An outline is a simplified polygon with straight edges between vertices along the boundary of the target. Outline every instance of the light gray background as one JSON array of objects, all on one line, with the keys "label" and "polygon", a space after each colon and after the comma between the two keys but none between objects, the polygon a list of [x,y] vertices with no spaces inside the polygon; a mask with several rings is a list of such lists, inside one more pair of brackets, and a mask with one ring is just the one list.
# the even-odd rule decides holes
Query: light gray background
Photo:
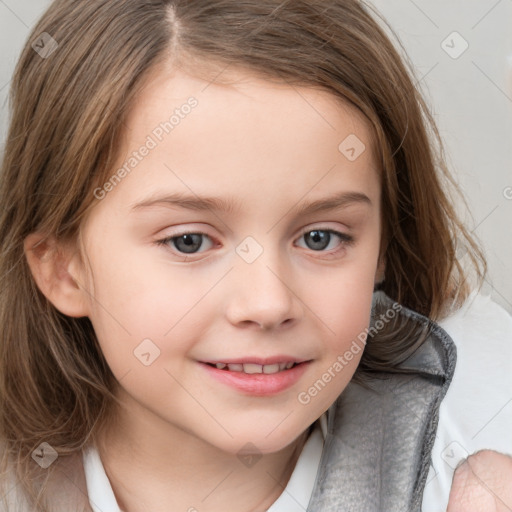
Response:
[{"label": "light gray background", "polygon": [[[382,12],[397,34],[414,64],[418,81],[437,120],[446,148],[450,166],[468,199],[471,215],[465,217],[468,226],[483,244],[489,264],[489,272],[484,289],[492,294],[493,299],[512,313],[512,44],[512,0],[373,0],[374,5]],[[3,146],[7,123],[7,98],[10,80],[17,57],[31,28],[50,2],[45,0],[0,0],[0,142]],[[466,44],[470,45],[465,52],[453,59]]]}]

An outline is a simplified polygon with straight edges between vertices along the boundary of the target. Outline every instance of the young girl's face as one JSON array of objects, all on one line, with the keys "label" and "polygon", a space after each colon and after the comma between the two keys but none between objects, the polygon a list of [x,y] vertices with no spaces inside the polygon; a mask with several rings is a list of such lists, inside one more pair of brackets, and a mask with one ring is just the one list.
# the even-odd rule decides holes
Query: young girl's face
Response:
[{"label": "young girl's face", "polygon": [[[380,236],[380,188],[377,166],[372,154],[370,127],[358,111],[327,93],[308,88],[274,84],[238,71],[230,85],[212,84],[181,72],[156,74],[139,97],[127,121],[123,150],[110,184],[94,192],[98,201],[83,227],[83,243],[87,258],[75,277],[83,285],[86,307],[105,357],[119,383],[118,396],[124,405],[123,428],[150,441],[166,442],[178,433],[234,454],[250,442],[263,454],[281,450],[295,439],[329,407],[351,379],[362,353],[360,340],[369,322],[372,295],[378,267]],[[241,366],[215,370],[209,363],[247,362],[244,375],[235,371]],[[294,369],[276,371],[278,363],[300,362]],[[267,361],[264,375],[250,375]]]}]

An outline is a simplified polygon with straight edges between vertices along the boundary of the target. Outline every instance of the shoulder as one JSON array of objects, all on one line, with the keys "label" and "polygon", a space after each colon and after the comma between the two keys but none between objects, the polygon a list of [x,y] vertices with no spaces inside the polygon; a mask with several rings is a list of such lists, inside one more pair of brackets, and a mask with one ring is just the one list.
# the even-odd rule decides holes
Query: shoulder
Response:
[{"label": "shoulder", "polygon": [[[457,348],[457,362],[452,384],[441,407],[443,414],[443,422],[446,428],[454,421],[471,420],[471,424],[467,424],[467,433],[476,439],[479,437],[491,440],[490,431],[486,426],[503,407],[509,407],[505,414],[512,414],[512,316],[487,296],[474,292],[459,311],[439,322],[440,326],[450,335]],[[499,428],[501,423],[498,421],[493,423]]]},{"label": "shoulder", "polygon": [[490,343],[512,353],[512,316],[488,296],[474,291],[460,308],[452,314],[438,322],[454,339],[463,354],[465,348],[481,344],[483,336],[485,343]]},{"label": "shoulder", "polygon": [[509,484],[512,478],[512,457],[487,450],[483,450],[472,455],[459,466],[455,472],[447,512],[477,512],[483,510],[488,512],[509,509],[512,505],[512,488]]},{"label": "shoulder", "polygon": [[26,497],[22,491],[21,487],[16,475],[16,469],[13,464],[4,438],[0,436],[0,512],[22,512],[29,509]]},{"label": "shoulder", "polygon": [[432,460],[429,477],[424,495],[423,510],[429,512],[446,509],[454,471],[458,464],[470,454],[483,450],[493,450],[504,453],[512,454],[512,433],[509,428],[512,423],[512,316],[487,296],[474,291],[460,309],[438,323],[451,337],[457,348],[457,362],[452,382],[440,407],[439,422],[436,439],[432,452]]},{"label": "shoulder", "polygon": [[[451,410],[456,406],[465,416],[472,411],[479,411],[478,418],[482,417],[482,407],[492,407],[502,399],[511,400],[512,380],[512,316],[487,296],[473,292],[465,303],[458,311],[438,323],[450,335],[457,348],[457,362],[452,385],[448,391],[445,402],[442,407],[446,409],[449,404]],[[446,410],[445,419],[449,419],[455,416]],[[480,400],[486,398],[485,403]]]},{"label": "shoulder", "polygon": [[[33,467],[34,471],[27,477],[34,486],[34,490],[39,493],[45,498],[49,508],[45,509],[54,512],[92,512],[88,500],[83,466],[82,451],[70,455],[61,456],[50,466],[46,468]],[[1,460],[0,475],[0,512],[25,512],[34,508],[12,462],[8,460],[4,442],[0,441]]]}]

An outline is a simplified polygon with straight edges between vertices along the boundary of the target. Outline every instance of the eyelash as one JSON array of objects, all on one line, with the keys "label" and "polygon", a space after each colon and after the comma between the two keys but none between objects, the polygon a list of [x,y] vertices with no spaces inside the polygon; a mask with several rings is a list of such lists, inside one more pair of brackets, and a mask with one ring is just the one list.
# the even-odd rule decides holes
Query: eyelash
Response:
[{"label": "eyelash", "polygon": [[[298,238],[299,239],[305,235],[316,231],[328,233],[337,236],[340,240],[339,247],[330,252],[323,250],[315,251],[309,248],[308,250],[312,252],[321,254],[324,253],[329,257],[334,257],[341,251],[346,248],[354,245],[356,240],[353,236],[328,228],[315,228],[313,229],[307,229],[301,232]],[[200,235],[208,238],[213,241],[212,237],[203,231],[184,231],[156,241],[156,245],[165,247],[178,254],[185,256],[194,256],[201,253],[200,252],[192,253],[184,253],[170,247],[170,243],[174,240],[176,240],[186,235]]]},{"label": "eyelash", "polygon": [[338,255],[338,253],[351,246],[355,244],[355,239],[353,236],[328,228],[319,228],[307,229],[301,232],[298,238],[301,238],[305,235],[317,231],[331,234],[336,236],[340,239],[340,243],[338,247],[334,250],[328,251],[323,250],[315,251],[311,249],[306,249],[314,253],[324,254],[328,257],[334,257]]}]

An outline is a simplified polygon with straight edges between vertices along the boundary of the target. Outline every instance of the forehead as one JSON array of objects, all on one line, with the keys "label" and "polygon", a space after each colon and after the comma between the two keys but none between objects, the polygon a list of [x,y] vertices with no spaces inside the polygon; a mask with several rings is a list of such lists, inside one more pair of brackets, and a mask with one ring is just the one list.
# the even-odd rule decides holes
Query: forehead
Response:
[{"label": "forehead", "polygon": [[[157,68],[146,78],[144,87],[133,103],[127,120],[130,127],[137,123],[142,127],[141,123],[146,116],[151,118],[152,110],[157,111],[160,118],[192,95],[202,102],[202,111],[209,105],[213,107],[220,103],[229,104],[229,109],[241,108],[246,110],[259,111],[261,106],[276,107],[275,115],[267,122],[280,123],[280,112],[303,117],[305,122],[322,121],[325,127],[335,130],[339,128],[340,115],[343,119],[344,128],[350,128],[369,142],[373,142],[373,127],[364,114],[347,99],[327,90],[309,85],[297,85],[276,78],[264,77],[249,70],[212,63],[207,64],[199,63],[192,72],[179,67],[172,67],[172,61],[165,64]],[[296,126],[295,131],[299,131],[301,126]]]},{"label": "forehead", "polygon": [[[126,126],[117,167],[131,162],[135,164],[126,179],[108,197],[121,196],[131,204],[144,192],[148,194],[165,187],[179,191],[210,194],[229,189],[228,195],[248,198],[260,194],[260,201],[282,200],[286,195],[294,202],[306,192],[328,193],[335,185],[355,189],[376,197],[379,193],[379,173],[374,156],[374,139],[371,124],[359,110],[348,102],[328,92],[310,87],[301,87],[258,77],[246,71],[227,69],[215,78],[162,68],[149,78],[136,100],[125,122]],[[152,149],[135,163],[133,153],[149,144]]]}]

